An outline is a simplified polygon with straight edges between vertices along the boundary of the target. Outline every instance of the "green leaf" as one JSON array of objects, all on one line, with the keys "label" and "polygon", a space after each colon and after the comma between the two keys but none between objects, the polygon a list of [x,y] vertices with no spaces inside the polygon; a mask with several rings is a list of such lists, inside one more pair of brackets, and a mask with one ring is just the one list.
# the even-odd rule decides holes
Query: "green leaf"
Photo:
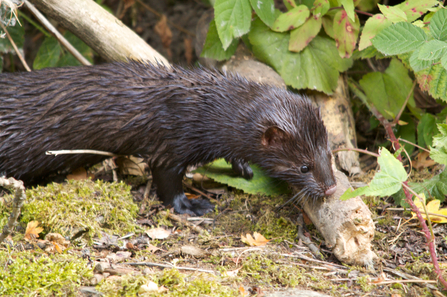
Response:
[{"label": "green leaf", "polygon": [[430,21],[429,28],[434,38],[435,38],[442,41],[447,41],[447,10],[445,9],[440,9],[435,13]]},{"label": "green leaf", "polygon": [[412,22],[420,17],[432,7],[440,3],[436,0],[409,0],[394,6],[397,8],[401,9],[407,16],[407,20],[408,22]]},{"label": "green leaf", "polygon": [[359,50],[361,51],[366,48],[372,45],[371,39],[373,38],[380,32],[384,29],[392,25],[392,22],[386,18],[381,14],[375,14],[375,15],[369,18],[368,19],[365,24],[363,29],[362,32],[359,44]]},{"label": "green leaf", "polygon": [[355,22],[350,21],[345,10],[339,10],[334,18],[334,31],[335,39],[338,50],[340,57],[345,58],[350,58],[356,46],[359,32],[360,24],[358,17],[355,14]]},{"label": "green leaf", "polygon": [[209,164],[199,168],[194,171],[211,178],[218,182],[223,183],[235,188],[243,190],[245,193],[254,194],[260,193],[271,196],[290,193],[287,183],[267,176],[258,166],[249,164],[253,171],[253,177],[251,180],[247,180],[239,176],[231,169],[231,165],[227,163],[224,159],[220,159]]},{"label": "green leaf", "polygon": [[407,174],[401,162],[394,157],[386,148],[382,147],[380,153],[378,160],[380,167],[380,171],[376,173],[373,179],[369,185],[355,190],[348,189],[340,198],[340,200],[346,200],[361,195],[374,196],[378,196],[382,197],[391,195],[399,191],[402,187],[402,182],[407,181]]},{"label": "green leaf", "polygon": [[378,51],[374,46],[369,46],[361,51],[357,50],[355,50],[352,57],[354,60],[361,59],[367,59],[372,58],[381,59],[386,58],[383,54]]},{"label": "green leaf", "polygon": [[398,7],[378,4],[378,7],[385,17],[393,23],[402,22],[406,22],[407,21],[407,17],[405,13],[399,8]]},{"label": "green leaf", "polygon": [[258,16],[267,26],[272,27],[275,20],[275,12],[274,1],[272,0],[250,0],[251,5],[252,7],[255,11]]},{"label": "green leaf", "polygon": [[[408,70],[404,67],[402,63],[396,59],[392,59],[390,65],[384,73],[376,72],[366,74],[359,82],[364,91],[367,96],[369,102],[387,119],[393,119],[400,110],[406,99],[412,87],[412,81],[408,74]],[[414,98],[412,94],[408,103],[411,106],[415,106]]]},{"label": "green leaf", "polygon": [[418,135],[418,145],[422,147],[427,147],[432,146],[432,142],[433,138],[434,135],[439,133],[437,128],[436,121],[436,117],[428,113],[425,113],[420,120],[418,126],[417,125]]},{"label": "green leaf", "polygon": [[325,15],[324,15],[322,19],[322,23],[325,33],[332,38],[335,38],[335,35],[333,27],[334,27],[334,17],[337,11],[333,10],[331,11],[330,11]]},{"label": "green leaf", "polygon": [[305,48],[313,39],[319,32],[321,28],[322,23],[322,19],[311,16],[307,20],[303,25],[298,28],[291,31],[290,36],[289,47],[289,51],[295,52],[299,52]]},{"label": "green leaf", "polygon": [[[93,53],[92,49],[88,46],[80,39],[69,31],[66,31],[63,35],[78,51],[81,54],[89,61],[93,64]],[[69,66],[79,66],[83,64],[77,60],[72,54],[65,50],[64,49],[56,66],[58,67]]]},{"label": "green leaf", "polygon": [[352,59],[343,59],[339,57],[334,41],[326,37],[316,36],[308,46],[302,51],[298,53],[293,53],[288,50],[290,35],[286,33],[281,33],[273,32],[257,18],[252,25],[252,29],[249,34],[249,38],[256,56],[261,60],[272,66],[283,78],[286,84],[298,89],[315,89],[330,94],[334,91],[337,86],[339,72],[346,71],[352,64]]},{"label": "green leaf", "polygon": [[0,54],[0,74],[3,70],[3,58]]},{"label": "green leaf", "polygon": [[437,40],[431,40],[426,43],[420,48],[418,58],[422,60],[435,60],[439,59],[443,56],[447,55],[447,42],[445,42]]},{"label": "green leaf", "polygon": [[443,172],[435,176],[430,179],[428,179],[421,183],[409,183],[409,186],[417,193],[424,193],[428,197],[433,197],[443,202],[447,193],[447,170],[444,170]]},{"label": "green leaf", "polygon": [[424,91],[428,91],[433,98],[437,99],[441,99],[447,102],[447,69],[440,64],[433,64],[429,66],[429,67],[418,72],[416,72],[416,77],[418,81],[420,88]]},{"label": "green leaf", "polygon": [[56,38],[52,37],[46,37],[39,49],[33,64],[33,67],[35,70],[50,67],[56,67],[61,55],[62,50],[61,46]]},{"label": "green leaf", "polygon": [[431,147],[430,157],[435,161],[438,163],[442,164],[447,165],[447,124],[438,124],[437,126],[440,133],[440,134],[437,135],[433,137],[433,147]]},{"label": "green leaf", "polygon": [[328,0],[315,0],[314,4],[315,10],[314,15],[321,17],[325,15],[328,11],[330,7],[330,4]]},{"label": "green leaf", "polygon": [[[18,24],[17,24],[13,27],[7,27],[8,32],[16,45],[20,50],[23,49],[24,41],[24,28]],[[11,53],[15,53],[15,51],[8,38],[6,37],[4,38],[0,38],[0,54]]]},{"label": "green leaf", "polygon": [[[397,126],[397,129],[395,133],[396,137],[404,139],[412,143],[416,143],[416,126],[414,121],[412,117],[408,114],[403,114],[400,118],[401,121],[408,123],[405,125],[401,125]],[[409,155],[410,154],[414,151],[414,146],[410,144],[404,142],[403,146]]]},{"label": "green leaf", "polygon": [[294,0],[283,0],[284,5],[286,6],[287,10],[290,10],[297,6]]},{"label": "green leaf", "polygon": [[436,61],[432,60],[422,60],[419,58],[419,54],[420,48],[416,48],[418,49],[415,49],[411,56],[409,60],[410,65],[413,70],[413,71],[417,72],[427,68],[431,66]]},{"label": "green leaf", "polygon": [[394,55],[411,51],[425,44],[427,36],[423,30],[411,24],[404,22],[400,22],[390,26],[386,28],[382,31],[375,37],[372,40],[373,45],[381,52],[387,55]]},{"label": "green leaf", "polygon": [[214,8],[215,18],[216,25],[219,37],[225,50],[229,47],[233,39],[241,36],[247,33],[250,29],[251,13],[251,8],[249,0],[216,0]]},{"label": "green leaf", "polygon": [[235,52],[237,48],[238,43],[237,39],[233,40],[229,47],[224,51],[223,46],[219,38],[214,18],[210,23],[209,27],[204,46],[202,52],[200,56],[202,57],[214,59],[220,61],[229,59]]},{"label": "green leaf", "polygon": [[289,11],[278,16],[273,25],[272,30],[278,32],[283,32],[291,30],[296,28],[304,24],[307,18],[309,17],[310,13],[309,9],[305,5],[301,5],[296,7]]},{"label": "green leaf", "polygon": [[338,0],[339,4],[342,5],[348,16],[350,20],[350,21],[355,22],[356,18],[354,2],[353,0]]}]

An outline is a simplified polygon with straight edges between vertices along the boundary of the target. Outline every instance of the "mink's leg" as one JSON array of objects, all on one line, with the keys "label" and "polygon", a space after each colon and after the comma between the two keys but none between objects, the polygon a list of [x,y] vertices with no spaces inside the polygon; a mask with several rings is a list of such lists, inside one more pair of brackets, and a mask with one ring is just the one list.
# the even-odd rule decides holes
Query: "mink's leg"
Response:
[{"label": "mink's leg", "polygon": [[252,179],[253,175],[253,172],[248,163],[242,160],[238,159],[232,159],[231,161],[227,160],[227,162],[231,163],[233,171],[234,171],[240,176],[246,179]]},{"label": "mink's leg", "polygon": [[157,194],[159,198],[165,206],[173,206],[175,211],[181,214],[186,213],[193,216],[201,216],[214,209],[214,205],[205,199],[188,199],[183,192],[182,181],[184,174],[184,170],[179,173],[178,169],[158,167],[151,168],[153,180],[157,187]]}]

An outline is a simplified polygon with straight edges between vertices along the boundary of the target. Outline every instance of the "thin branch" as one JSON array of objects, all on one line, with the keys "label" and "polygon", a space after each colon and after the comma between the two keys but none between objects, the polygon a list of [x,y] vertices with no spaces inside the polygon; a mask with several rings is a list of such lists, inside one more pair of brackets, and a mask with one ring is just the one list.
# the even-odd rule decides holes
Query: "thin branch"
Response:
[{"label": "thin branch", "polygon": [[21,61],[23,66],[24,66],[27,71],[31,71],[30,67],[28,65],[20,52],[12,38],[6,28],[3,24],[4,23],[0,22],[0,25],[2,29],[6,34],[17,55]]},{"label": "thin branch", "polygon": [[339,148],[337,149],[332,150],[332,151],[333,154],[341,151],[355,151],[361,153],[362,153],[376,157],[379,157],[379,154],[366,150],[355,148]]},{"label": "thin branch", "polygon": [[71,45],[43,15],[33,6],[29,1],[25,1],[24,3],[25,5],[31,12],[41,23],[63,46],[82,64],[85,65],[91,65],[91,63],[81,54],[80,54],[78,50]]},{"label": "thin branch", "polygon": [[79,149],[81,150],[62,150],[50,151],[46,151],[45,155],[53,155],[55,156],[67,154],[91,154],[102,155],[111,157],[115,157],[120,156],[115,154],[114,153],[96,150],[85,149],[83,150]]},{"label": "thin branch", "polygon": [[3,232],[0,236],[0,244],[12,231],[13,227],[17,225],[17,220],[20,214],[21,209],[26,199],[25,189],[24,185],[22,181],[15,180],[14,178],[10,178],[6,179],[5,177],[0,177],[0,186],[9,189],[14,189],[15,193],[13,201],[13,208],[7,223],[3,228]]},{"label": "thin branch", "polygon": [[398,138],[398,141],[401,141],[411,145],[418,148],[419,149],[427,152],[430,153],[430,150],[424,148],[409,141],[401,138]]}]

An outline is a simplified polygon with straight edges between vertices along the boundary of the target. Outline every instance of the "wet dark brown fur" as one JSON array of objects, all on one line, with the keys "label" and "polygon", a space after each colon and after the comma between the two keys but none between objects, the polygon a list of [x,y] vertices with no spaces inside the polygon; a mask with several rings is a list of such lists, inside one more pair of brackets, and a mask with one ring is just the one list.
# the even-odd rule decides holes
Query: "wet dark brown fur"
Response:
[{"label": "wet dark brown fur", "polygon": [[90,149],[107,151],[123,155],[150,155],[150,164],[159,195],[165,204],[172,204],[178,212],[202,214],[210,208],[210,204],[191,205],[182,192],[181,180],[188,165],[209,162],[217,158],[260,164],[272,177],[279,178],[300,189],[303,195],[316,199],[332,192],[335,182],[331,166],[331,156],[326,131],[318,111],[307,98],[281,89],[251,82],[238,76],[221,74],[217,71],[198,68],[189,70],[178,67],[171,69],[159,68],[140,62],[106,64],[92,67],[51,68],[27,73],[0,74],[0,172],[28,181],[65,169],[73,169],[86,164],[94,164],[104,158],[96,155],[74,155],[48,156],[44,153],[49,150],[78,149]]}]

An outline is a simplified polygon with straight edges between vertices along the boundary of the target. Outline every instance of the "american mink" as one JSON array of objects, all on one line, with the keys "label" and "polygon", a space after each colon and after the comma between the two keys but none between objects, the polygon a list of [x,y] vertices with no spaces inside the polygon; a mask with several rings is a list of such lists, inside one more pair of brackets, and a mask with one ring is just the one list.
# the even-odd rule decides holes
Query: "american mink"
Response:
[{"label": "american mink", "polygon": [[331,165],[331,154],[325,127],[318,111],[307,98],[279,88],[251,82],[237,75],[223,74],[218,71],[201,68],[187,69],[176,66],[171,69],[155,66],[142,62],[121,62],[89,67],[50,68],[26,73],[0,74],[0,171],[28,182],[57,171],[76,168],[101,161],[105,157],[96,155],[74,155],[48,156],[44,153],[49,150],[78,149],[90,149],[107,151],[123,155],[149,155],[151,169],[159,198],[167,205],[173,206],[176,212],[202,215],[214,207],[206,200],[188,200],[184,194],[181,181],[188,165],[206,163],[218,158],[225,158],[233,163],[233,168],[245,177],[250,178],[252,174],[247,162],[256,163],[266,170],[270,176],[282,179],[300,190],[303,196],[317,199],[334,193],[336,184]]}]

